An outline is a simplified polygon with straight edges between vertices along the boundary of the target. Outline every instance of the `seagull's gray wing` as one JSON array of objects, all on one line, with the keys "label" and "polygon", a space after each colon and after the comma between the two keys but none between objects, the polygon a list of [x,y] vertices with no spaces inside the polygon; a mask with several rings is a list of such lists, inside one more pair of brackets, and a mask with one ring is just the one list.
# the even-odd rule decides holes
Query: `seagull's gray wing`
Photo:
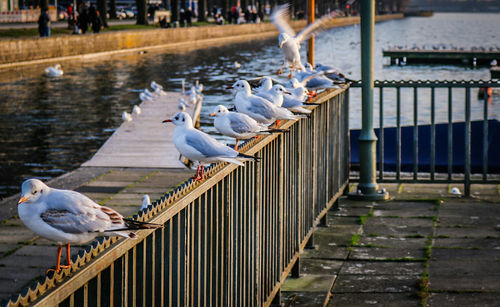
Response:
[{"label": "seagull's gray wing", "polygon": [[115,226],[123,225],[123,220],[121,215],[113,209],[99,205],[84,195],[74,191],[51,189],[51,193],[47,195],[45,200],[48,205],[48,209],[41,213],[40,217],[47,223],[55,228],[68,233],[104,232]]},{"label": "seagull's gray wing", "polygon": [[221,143],[216,140],[212,137],[196,129],[193,129],[185,133],[185,140],[188,145],[192,147],[206,157],[233,157],[237,155],[236,151]]},{"label": "seagull's gray wing", "polygon": [[274,11],[271,16],[270,18],[272,22],[278,30],[281,33],[285,33],[292,37],[295,37],[295,33],[291,27],[289,25],[287,21],[289,19],[289,15],[288,11],[289,5],[285,4],[280,6],[275,7]]},{"label": "seagull's gray wing", "polygon": [[229,115],[230,125],[231,129],[237,133],[244,133],[253,132],[257,130],[258,130],[258,125],[257,127],[256,122],[251,119],[251,118],[240,113],[233,113]]},{"label": "seagull's gray wing", "polygon": [[274,118],[274,111],[272,103],[265,99],[257,96],[252,96],[250,97],[249,98],[249,104],[247,105],[247,109],[251,112],[258,114],[270,120]]},{"label": "seagull's gray wing", "polygon": [[306,40],[312,36],[318,34],[326,29],[327,29],[327,25],[331,18],[330,16],[326,16],[322,18],[309,25],[300,32],[299,32],[295,38],[298,45],[299,45],[305,40]]}]

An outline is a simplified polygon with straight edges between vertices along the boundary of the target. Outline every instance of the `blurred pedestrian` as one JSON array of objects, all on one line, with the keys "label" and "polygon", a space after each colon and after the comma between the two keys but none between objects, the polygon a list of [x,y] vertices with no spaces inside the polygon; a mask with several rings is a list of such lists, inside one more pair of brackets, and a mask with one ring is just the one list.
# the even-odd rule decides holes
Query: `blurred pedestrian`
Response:
[{"label": "blurred pedestrian", "polygon": [[184,27],[185,23],[186,14],[185,13],[184,9],[181,8],[180,11],[179,15],[179,19],[180,27]]},{"label": "blurred pedestrian", "polygon": [[50,35],[50,18],[47,12],[47,8],[42,8],[40,16],[38,20],[38,28],[40,36],[41,37],[49,37]]},{"label": "blurred pedestrian", "polygon": [[192,26],[192,20],[193,14],[190,8],[188,8],[185,12],[185,17],[187,24],[187,26]]},{"label": "blurred pedestrian", "polygon": [[217,19],[218,12],[217,7],[215,4],[212,9],[212,16],[215,18],[213,19]]},{"label": "blurred pedestrian", "polygon": [[100,12],[95,9],[96,8],[92,9],[93,7],[92,5],[91,8],[89,10],[89,18],[91,25],[93,33],[99,33],[103,25],[103,24],[102,20],[100,16]]},{"label": "blurred pedestrian", "polygon": [[88,28],[89,18],[88,9],[86,5],[84,4],[82,4],[78,18],[78,25],[83,35],[84,34],[85,34]]}]

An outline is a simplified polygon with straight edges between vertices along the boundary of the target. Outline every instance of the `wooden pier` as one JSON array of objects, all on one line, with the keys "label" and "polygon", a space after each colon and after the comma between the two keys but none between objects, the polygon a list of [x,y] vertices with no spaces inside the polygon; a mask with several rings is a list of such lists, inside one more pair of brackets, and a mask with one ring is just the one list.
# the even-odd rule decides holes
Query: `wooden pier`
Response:
[{"label": "wooden pier", "polygon": [[500,59],[500,50],[493,51],[471,50],[426,50],[422,49],[414,50],[404,49],[400,50],[391,49],[387,50],[383,50],[383,57],[390,57],[391,61],[391,65],[399,64],[403,63],[408,64],[447,64],[470,65],[474,66],[479,65],[483,66],[485,65],[489,65],[492,60],[496,59]]}]

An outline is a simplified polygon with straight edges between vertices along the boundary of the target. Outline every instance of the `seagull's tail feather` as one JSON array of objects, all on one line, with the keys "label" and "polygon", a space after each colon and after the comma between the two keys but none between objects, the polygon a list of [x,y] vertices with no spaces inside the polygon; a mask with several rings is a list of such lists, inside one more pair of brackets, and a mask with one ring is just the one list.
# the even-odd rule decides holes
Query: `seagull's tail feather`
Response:
[{"label": "seagull's tail feather", "polygon": [[317,106],[322,104],[320,103],[312,103],[304,102],[304,105],[309,106]]},{"label": "seagull's tail feather", "polygon": [[249,160],[253,160],[254,162],[258,162],[260,161],[260,157],[248,155],[241,153],[239,153],[237,157],[238,159]]},{"label": "seagull's tail feather", "polygon": [[149,229],[154,229],[163,228],[163,225],[159,224],[150,223],[146,222],[143,222],[131,219],[123,218],[124,222],[127,228],[125,229],[130,230]]},{"label": "seagull's tail feather", "polygon": [[309,114],[313,111],[304,108],[302,107],[293,107],[288,109],[291,110],[293,112],[304,114]]},{"label": "seagull's tail feather", "polygon": [[236,164],[240,166],[244,166],[244,162],[243,164],[242,162],[237,160],[236,158],[222,157],[218,159],[221,161],[222,161],[230,163]]},{"label": "seagull's tail feather", "polygon": [[287,129],[267,129],[269,130],[259,131],[259,133],[286,133],[290,131]]}]

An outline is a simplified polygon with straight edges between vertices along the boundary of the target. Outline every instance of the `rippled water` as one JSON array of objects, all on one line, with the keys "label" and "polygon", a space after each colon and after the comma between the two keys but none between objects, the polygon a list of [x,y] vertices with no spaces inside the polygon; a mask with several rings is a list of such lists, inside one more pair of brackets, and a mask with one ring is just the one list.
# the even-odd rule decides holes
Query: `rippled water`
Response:
[{"label": "rippled water", "polygon": [[[66,74],[58,79],[48,79],[42,74],[45,65],[1,72],[0,77],[0,198],[18,192],[20,183],[26,178],[34,176],[49,179],[76,168],[90,158],[120,124],[122,110],[130,111],[133,105],[139,103],[137,89],[146,88],[151,80],[156,80],[170,90],[179,91],[181,79],[193,80],[198,78],[205,86],[205,101],[202,113],[202,129],[212,133],[211,121],[207,116],[216,104],[230,104],[231,96],[223,89],[241,77],[249,78],[274,73],[280,65],[281,57],[276,38],[175,54],[148,53],[61,63]],[[500,19],[497,14],[437,14],[431,18],[410,18],[385,22],[376,25],[375,62],[374,72],[377,79],[490,79],[487,68],[472,69],[467,67],[449,66],[411,66],[403,67],[387,66],[381,55],[382,48],[392,45],[434,44],[441,43],[453,44],[461,47],[482,46],[493,46],[499,37]],[[338,67],[352,78],[358,79],[360,75],[359,25],[332,29],[317,37],[316,61]],[[353,128],[359,121],[359,91],[352,90],[351,121]],[[478,117],[482,108],[474,95],[473,110]],[[495,118],[499,112],[497,101],[493,101],[490,113]],[[242,64],[238,71],[233,68],[234,60]],[[419,110],[425,117],[429,110],[425,106]],[[388,105],[394,102],[387,96]],[[393,119],[389,111],[388,120]],[[460,112],[459,105],[455,111]]]}]

